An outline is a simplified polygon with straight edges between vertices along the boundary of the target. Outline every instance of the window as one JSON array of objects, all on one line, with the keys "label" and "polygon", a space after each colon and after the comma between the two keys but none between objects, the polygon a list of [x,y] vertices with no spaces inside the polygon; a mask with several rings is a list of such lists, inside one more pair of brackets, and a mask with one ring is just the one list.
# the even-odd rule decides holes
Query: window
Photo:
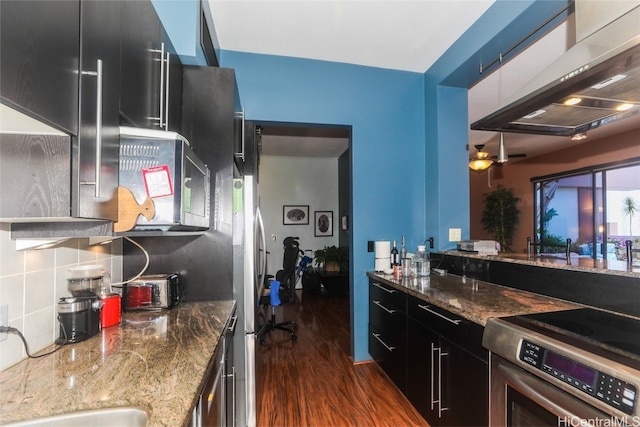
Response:
[{"label": "window", "polygon": [[571,252],[576,256],[604,259],[609,261],[622,260],[626,261],[626,241],[630,240],[635,248],[640,248],[640,158],[623,164],[607,165],[551,176],[532,179],[535,193],[534,201],[535,217],[534,229],[537,252],[543,255],[552,256],[557,253],[564,253],[567,239],[571,239]]}]

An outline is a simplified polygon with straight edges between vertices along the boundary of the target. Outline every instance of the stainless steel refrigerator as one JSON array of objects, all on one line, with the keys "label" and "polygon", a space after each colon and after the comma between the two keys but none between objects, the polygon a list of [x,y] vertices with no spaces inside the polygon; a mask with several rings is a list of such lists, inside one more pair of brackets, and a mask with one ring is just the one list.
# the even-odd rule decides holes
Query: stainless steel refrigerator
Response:
[{"label": "stainless steel refrigerator", "polygon": [[260,311],[259,296],[263,293],[266,270],[266,241],[259,206],[258,173],[257,166],[257,136],[254,123],[245,123],[245,154],[241,169],[237,168],[233,186],[233,228],[233,255],[234,263],[233,282],[234,286],[233,297],[237,302],[238,323],[243,326],[243,333],[236,333],[234,340],[237,390],[236,397],[238,407],[237,416],[237,425],[256,426],[256,348],[258,341],[256,335],[259,325],[258,319]]}]

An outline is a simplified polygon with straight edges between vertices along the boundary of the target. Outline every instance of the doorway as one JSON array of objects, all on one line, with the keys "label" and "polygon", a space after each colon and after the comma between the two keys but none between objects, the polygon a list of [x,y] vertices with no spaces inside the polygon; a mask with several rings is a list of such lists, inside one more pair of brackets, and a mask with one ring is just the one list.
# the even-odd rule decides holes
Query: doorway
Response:
[{"label": "doorway", "polygon": [[[271,274],[282,268],[282,242],[287,236],[299,237],[300,247],[309,256],[313,257],[313,252],[326,246],[350,246],[351,190],[351,126],[270,122],[256,122],[256,128],[259,133],[258,144],[258,189],[267,243],[267,271]],[[291,212],[300,213],[292,220],[286,216]]]}]

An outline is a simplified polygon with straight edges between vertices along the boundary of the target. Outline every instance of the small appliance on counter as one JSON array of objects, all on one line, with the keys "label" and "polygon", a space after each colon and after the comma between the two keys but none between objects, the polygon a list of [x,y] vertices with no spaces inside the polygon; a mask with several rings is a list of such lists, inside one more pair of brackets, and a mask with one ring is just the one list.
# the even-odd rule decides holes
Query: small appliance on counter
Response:
[{"label": "small appliance on counter", "polygon": [[459,251],[472,252],[476,252],[481,255],[498,255],[498,246],[496,241],[490,240],[467,240],[465,241],[459,241],[457,244],[457,248]]},{"label": "small appliance on counter", "polygon": [[113,292],[100,293],[100,299],[102,303],[101,316],[101,328],[106,328],[112,326],[119,325],[121,321],[121,313],[122,309],[121,304],[121,298],[120,294]]},{"label": "small appliance on counter", "polygon": [[57,344],[65,344],[83,341],[95,335],[100,331],[101,325],[100,321],[101,313],[102,301],[95,297],[63,297],[58,302],[58,317],[60,324],[59,338],[56,341]]},{"label": "small appliance on counter", "polygon": [[101,319],[103,303],[99,296],[104,290],[103,277],[104,273],[100,265],[87,265],[69,268],[68,289],[72,296],[60,298],[57,305],[58,319],[60,323],[59,337],[55,342],[59,344],[76,343],[87,339],[97,334],[101,329]]},{"label": "small appliance on counter", "polygon": [[170,309],[178,305],[182,298],[182,285],[179,274],[163,274],[142,276],[135,280],[128,283],[123,286],[123,306],[125,311],[133,310],[166,309]]}]

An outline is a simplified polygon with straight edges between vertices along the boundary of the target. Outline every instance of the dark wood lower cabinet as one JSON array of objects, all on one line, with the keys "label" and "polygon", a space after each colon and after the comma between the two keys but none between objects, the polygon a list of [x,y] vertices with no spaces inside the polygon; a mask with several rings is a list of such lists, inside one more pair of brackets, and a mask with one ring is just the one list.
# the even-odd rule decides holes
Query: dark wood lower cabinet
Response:
[{"label": "dark wood lower cabinet", "polygon": [[488,393],[489,381],[488,364],[484,361],[477,358],[461,348],[442,339],[441,343],[447,354],[441,380],[445,385],[443,399],[443,405],[448,409],[442,412],[442,421],[439,425],[454,426],[488,426]]},{"label": "dark wood lower cabinet", "polygon": [[434,403],[437,393],[435,387],[438,382],[436,360],[434,356],[435,350],[439,344],[439,336],[416,322],[408,320],[408,339],[409,347],[407,365],[410,369],[410,375],[408,376],[406,397],[430,425],[435,425],[434,420],[438,420],[437,407]]},{"label": "dark wood lower cabinet", "polygon": [[407,352],[406,309],[406,294],[377,282],[372,282],[370,287],[369,324],[368,348],[371,355],[394,383],[401,392],[406,393],[406,380],[407,376],[406,363]]},{"label": "dark wood lower cabinet", "polygon": [[[378,282],[376,287],[371,280],[370,299],[369,349],[371,355],[431,426],[480,426],[488,424],[488,390],[489,384],[488,353],[481,345],[483,327],[423,301],[395,290],[406,298],[406,308],[389,313],[379,309],[380,303],[387,304],[384,300],[380,301],[380,286],[389,287]],[[401,296],[396,294],[390,294],[397,302]],[[396,332],[395,340],[390,338],[392,330]],[[381,342],[380,337],[388,340]]]}]

